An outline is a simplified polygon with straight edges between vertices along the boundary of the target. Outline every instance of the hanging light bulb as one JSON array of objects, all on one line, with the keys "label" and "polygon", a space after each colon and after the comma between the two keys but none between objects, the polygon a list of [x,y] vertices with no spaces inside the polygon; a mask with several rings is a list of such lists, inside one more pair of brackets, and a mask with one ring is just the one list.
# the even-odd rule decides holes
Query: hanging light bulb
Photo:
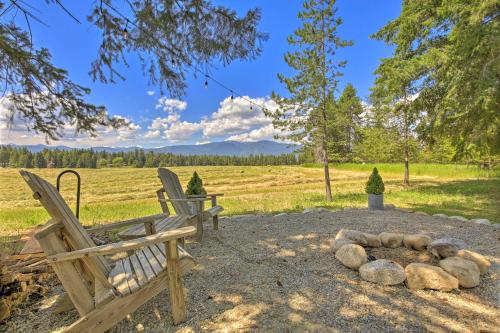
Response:
[{"label": "hanging light bulb", "polygon": [[205,75],[205,80],[204,85],[206,90],[208,87],[208,77],[209,76]]},{"label": "hanging light bulb", "polygon": [[125,40],[127,40],[129,36],[128,29],[127,31],[128,23],[128,19],[125,27],[122,32],[122,35]]},{"label": "hanging light bulb", "polygon": [[233,92],[231,92],[231,101],[235,100],[234,99]]},{"label": "hanging light bulb", "polygon": [[253,110],[253,106],[251,104],[250,109],[251,110]]}]

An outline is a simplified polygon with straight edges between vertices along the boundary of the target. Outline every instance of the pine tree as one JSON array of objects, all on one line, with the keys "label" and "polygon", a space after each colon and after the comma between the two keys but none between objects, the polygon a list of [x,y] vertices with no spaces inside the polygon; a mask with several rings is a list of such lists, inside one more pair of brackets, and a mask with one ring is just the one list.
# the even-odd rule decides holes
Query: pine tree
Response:
[{"label": "pine tree", "polygon": [[207,193],[203,186],[203,184],[202,180],[199,176],[196,171],[195,171],[187,185],[186,191],[186,195],[204,195]]},{"label": "pine tree", "polygon": [[379,174],[377,168],[375,167],[372,172],[366,184],[365,190],[367,194],[372,194],[379,195],[384,193],[385,189],[385,187],[382,178]]},{"label": "pine tree", "polygon": [[357,95],[357,91],[351,83],[347,84],[339,98],[337,105],[339,114],[341,119],[342,130],[344,131],[345,141],[344,153],[347,161],[351,161],[352,159],[354,147],[360,136],[361,120],[361,115],[363,112],[363,107],[360,99]]},{"label": "pine tree", "polygon": [[300,142],[308,141],[314,145],[320,153],[324,169],[326,200],[332,201],[329,167],[328,136],[328,112],[329,104],[337,87],[338,77],[342,75],[340,71],[345,65],[345,61],[335,61],[336,49],[351,45],[351,41],[345,41],[339,38],[337,31],[338,26],[342,23],[342,19],[336,15],[335,0],[309,0],[304,2],[303,9],[298,15],[303,24],[288,39],[288,43],[296,50],[285,53],[284,60],[297,74],[288,78],[282,74],[278,74],[279,82],[284,83],[289,93],[289,97],[283,97],[273,91],[272,98],[280,107],[275,111],[265,110],[266,114],[272,117],[274,126],[284,130],[288,139]]},{"label": "pine tree", "polygon": [[328,114],[327,118],[328,120],[327,124],[329,136],[328,145],[330,156],[333,161],[341,162],[352,161],[353,157],[354,144],[358,141],[360,136],[361,120],[360,116],[363,111],[363,107],[355,89],[352,84],[347,84],[337,101],[332,97],[327,110]]},{"label": "pine tree", "polygon": [[387,24],[372,37],[383,41],[394,48],[392,56],[383,60],[376,72],[377,76],[376,85],[379,96],[386,97],[401,106],[398,112],[404,127],[412,127],[413,109],[426,111],[421,121],[425,122],[425,137],[428,142],[432,143],[444,136],[452,138],[458,153],[464,152],[471,143],[479,146],[484,155],[498,154],[500,150],[500,119],[498,111],[500,107],[500,87],[499,83],[500,69],[500,43],[498,37],[500,33],[499,4],[498,0],[483,0],[479,1],[461,0],[448,1],[404,0],[400,16]]}]

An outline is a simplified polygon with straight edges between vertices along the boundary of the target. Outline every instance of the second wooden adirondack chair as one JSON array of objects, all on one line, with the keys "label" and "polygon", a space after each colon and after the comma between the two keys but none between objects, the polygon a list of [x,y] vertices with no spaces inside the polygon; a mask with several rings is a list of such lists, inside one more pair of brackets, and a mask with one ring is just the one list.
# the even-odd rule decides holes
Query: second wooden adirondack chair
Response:
[{"label": "second wooden adirondack chair", "polygon": [[[213,226],[214,230],[218,230],[218,214],[224,210],[223,207],[217,204],[217,196],[223,196],[223,194],[211,194],[191,196],[185,195],[181,184],[177,175],[173,172],[165,168],[158,168],[158,175],[162,183],[163,187],[157,191],[158,199],[164,213],[168,214],[169,210],[168,209],[167,202],[171,203],[176,213],[180,215],[191,215],[192,217],[197,216],[197,237],[198,241],[201,241],[203,234],[203,220],[209,218],[213,218]],[[211,207],[205,210],[204,205],[204,201],[211,201]],[[168,198],[164,197],[163,193],[166,193]],[[192,209],[194,205],[195,210]]]},{"label": "second wooden adirondack chair", "polygon": [[[21,175],[31,188],[35,199],[39,200],[52,218],[35,236],[40,244],[55,272],[80,316],[78,320],[66,328],[64,332],[82,332],[97,333],[106,331],[164,289],[168,288],[170,303],[174,325],[186,320],[185,298],[180,274],[189,270],[195,265],[192,257],[178,244],[177,240],[195,234],[196,230],[193,226],[185,227],[130,240],[97,247],[54,186],[31,172],[21,171]],[[112,262],[104,256],[127,252],[129,255]],[[125,226],[134,223],[150,223],[155,218],[126,221]]]}]

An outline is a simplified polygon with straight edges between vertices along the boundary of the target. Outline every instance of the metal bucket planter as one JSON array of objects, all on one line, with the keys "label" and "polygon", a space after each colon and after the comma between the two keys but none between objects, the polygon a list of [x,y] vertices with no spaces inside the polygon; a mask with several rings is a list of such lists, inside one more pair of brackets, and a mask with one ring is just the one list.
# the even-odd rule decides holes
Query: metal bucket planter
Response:
[{"label": "metal bucket planter", "polygon": [[368,206],[370,210],[382,210],[384,209],[383,198],[383,194],[378,195],[376,194],[369,194],[368,197]]}]

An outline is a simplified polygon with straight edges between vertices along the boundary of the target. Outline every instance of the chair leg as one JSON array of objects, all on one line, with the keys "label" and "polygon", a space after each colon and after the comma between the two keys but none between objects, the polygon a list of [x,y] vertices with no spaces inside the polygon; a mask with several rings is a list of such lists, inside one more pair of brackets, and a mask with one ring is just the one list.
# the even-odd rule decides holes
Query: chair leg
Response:
[{"label": "chair leg", "polygon": [[197,241],[200,242],[202,241],[203,237],[203,220],[201,215],[199,215],[197,221]]},{"label": "chair leg", "polygon": [[213,228],[214,230],[218,230],[218,215],[214,215],[213,218]]},{"label": "chair leg", "polygon": [[169,297],[173,319],[173,323],[176,325],[186,320],[186,308],[184,292],[181,279],[181,275],[179,262],[179,258],[176,239],[166,242],[167,265]]},{"label": "chair leg", "polygon": [[203,237],[203,213],[204,209],[203,202],[198,202],[197,209],[198,209],[197,214],[198,212],[197,219],[197,241],[200,242],[202,241]]}]

